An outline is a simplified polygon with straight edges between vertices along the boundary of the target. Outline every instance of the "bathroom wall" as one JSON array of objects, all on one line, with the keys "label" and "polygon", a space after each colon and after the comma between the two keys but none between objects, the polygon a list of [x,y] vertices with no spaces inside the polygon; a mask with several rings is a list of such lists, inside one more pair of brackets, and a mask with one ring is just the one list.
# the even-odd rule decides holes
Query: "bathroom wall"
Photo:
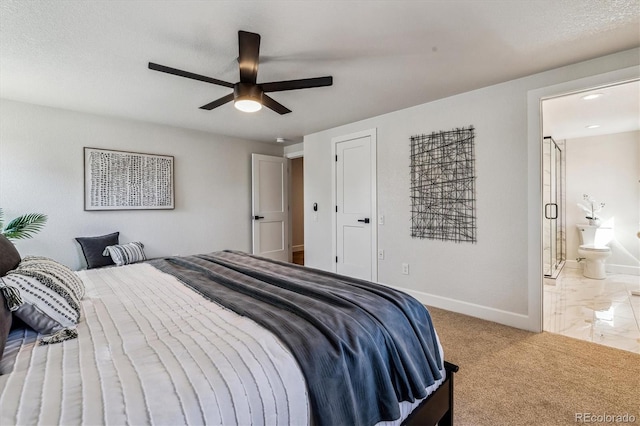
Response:
[{"label": "bathroom wall", "polygon": [[640,131],[607,135],[570,139],[566,139],[567,235],[567,257],[570,263],[575,262],[580,238],[575,224],[586,222],[585,214],[576,204],[582,201],[583,194],[587,194],[606,204],[598,215],[604,224],[613,224],[615,240],[610,243],[612,254],[607,260],[607,272],[640,274],[640,239],[636,237],[640,224],[640,192],[638,183],[640,176]]}]

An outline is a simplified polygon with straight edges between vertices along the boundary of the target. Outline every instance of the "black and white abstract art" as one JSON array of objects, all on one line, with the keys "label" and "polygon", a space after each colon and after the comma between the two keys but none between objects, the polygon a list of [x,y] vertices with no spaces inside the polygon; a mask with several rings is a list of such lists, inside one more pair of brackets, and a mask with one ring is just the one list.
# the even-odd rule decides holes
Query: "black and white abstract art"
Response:
[{"label": "black and white abstract art", "polygon": [[411,177],[411,237],[458,242],[476,242],[475,170],[474,141],[474,128],[471,126],[466,128],[459,128],[449,131],[434,132],[427,135],[419,135],[410,137],[411,145],[410,171]]},{"label": "black and white abstract art", "polygon": [[166,156],[109,150],[84,147],[85,191],[85,210],[127,210],[150,209],[174,209],[174,156]]}]

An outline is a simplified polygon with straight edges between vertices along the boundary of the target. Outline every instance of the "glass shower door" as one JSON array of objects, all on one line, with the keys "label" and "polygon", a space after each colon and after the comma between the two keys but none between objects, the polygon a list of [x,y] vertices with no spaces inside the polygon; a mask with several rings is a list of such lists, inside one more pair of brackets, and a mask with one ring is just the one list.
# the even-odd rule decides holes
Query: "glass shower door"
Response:
[{"label": "glass shower door", "polygon": [[545,276],[550,277],[555,277],[559,271],[562,265],[563,260],[563,241],[561,229],[562,213],[562,151],[551,137],[545,137],[543,140],[543,218],[543,271]]}]

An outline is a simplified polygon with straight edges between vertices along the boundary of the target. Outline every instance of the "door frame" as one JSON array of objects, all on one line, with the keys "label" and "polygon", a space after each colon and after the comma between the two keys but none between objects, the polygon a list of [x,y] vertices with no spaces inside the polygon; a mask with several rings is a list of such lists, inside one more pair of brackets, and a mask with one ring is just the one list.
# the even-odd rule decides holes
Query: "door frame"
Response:
[{"label": "door frame", "polygon": [[[288,226],[289,230],[288,244],[289,248],[288,258],[288,262],[291,263],[293,262],[293,230],[291,202],[292,196],[292,187],[291,164],[291,160],[298,158],[304,158],[304,150],[300,150],[298,151],[290,152],[283,155],[287,160],[288,178],[288,193],[289,201],[288,218],[289,222]],[[303,207],[304,210],[304,204]]]},{"label": "door frame", "polygon": [[521,328],[536,332],[543,332],[543,282],[544,276],[542,262],[543,245],[542,226],[543,215],[541,213],[544,206],[542,195],[543,182],[542,177],[542,101],[547,99],[619,83],[640,79],[639,69],[636,65],[592,76],[585,77],[531,90],[527,92],[528,174],[528,230],[528,254],[529,258],[527,274],[528,290],[528,315],[523,318]]},{"label": "door frame", "polygon": [[371,252],[371,281],[377,282],[378,278],[377,237],[377,135],[377,129],[374,128],[366,130],[335,137],[331,138],[331,190],[332,216],[332,271],[337,273],[337,264],[334,260],[337,255],[337,224],[335,208],[337,205],[337,197],[336,160],[335,162],[337,144],[351,140],[366,137],[370,137],[371,169]]}]

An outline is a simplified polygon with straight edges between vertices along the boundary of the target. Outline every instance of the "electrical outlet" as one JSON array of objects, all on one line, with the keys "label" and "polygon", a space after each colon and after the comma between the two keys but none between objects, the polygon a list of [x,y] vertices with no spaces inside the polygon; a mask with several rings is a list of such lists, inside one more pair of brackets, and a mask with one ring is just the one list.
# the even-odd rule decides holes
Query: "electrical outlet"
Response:
[{"label": "electrical outlet", "polygon": [[384,215],[380,215],[378,219],[378,224],[380,225],[384,225],[385,221]]},{"label": "electrical outlet", "polygon": [[378,260],[384,260],[384,251],[383,249],[379,249],[378,252]]},{"label": "electrical outlet", "polygon": [[409,264],[407,263],[402,263],[402,274],[407,275],[409,275]]}]

